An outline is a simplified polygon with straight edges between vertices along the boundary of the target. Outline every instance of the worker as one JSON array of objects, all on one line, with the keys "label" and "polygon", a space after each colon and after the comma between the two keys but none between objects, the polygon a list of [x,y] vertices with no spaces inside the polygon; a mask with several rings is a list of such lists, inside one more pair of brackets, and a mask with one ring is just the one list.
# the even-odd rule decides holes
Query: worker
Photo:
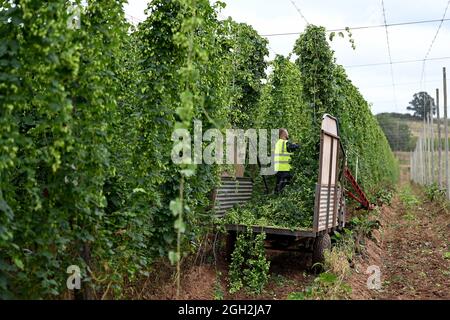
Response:
[{"label": "worker", "polygon": [[288,141],[289,137],[287,128],[280,128],[279,131],[279,139],[275,145],[274,160],[274,168],[276,172],[276,181],[275,192],[276,194],[280,193],[283,189],[290,181],[292,177],[290,173],[291,166],[290,163],[291,156],[293,151],[299,148],[299,145],[292,143]]}]

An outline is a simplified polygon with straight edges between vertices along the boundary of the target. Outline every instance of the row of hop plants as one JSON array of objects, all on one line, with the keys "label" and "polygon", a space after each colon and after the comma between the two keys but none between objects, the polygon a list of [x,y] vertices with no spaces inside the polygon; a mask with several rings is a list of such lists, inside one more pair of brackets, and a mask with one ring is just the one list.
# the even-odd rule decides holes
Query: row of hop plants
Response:
[{"label": "row of hop plants", "polygon": [[[224,130],[233,126],[251,126],[262,89],[261,79],[265,77],[267,44],[250,26],[227,19],[219,22],[217,14],[224,4],[217,1],[213,6],[206,0],[154,0],[147,7],[148,18],[136,27],[127,23],[123,10],[124,0],[102,1],[77,1],[71,6],[68,1],[4,0],[0,7],[0,258],[0,298],[26,298],[67,297],[67,268],[74,264],[81,269],[82,290],[75,295],[81,298],[122,297],[124,285],[151,274],[156,260],[169,258],[174,264],[198,247],[200,237],[210,228],[209,193],[220,181],[218,166],[176,166],[171,162],[172,132],[176,127],[192,130],[192,120],[202,120],[204,130],[213,127]],[[79,28],[72,23],[73,5],[79,8]]]},{"label": "row of hop plants", "polygon": [[294,64],[289,57],[277,56],[272,63],[273,71],[264,85],[268,42],[248,25],[228,20],[219,21],[217,15],[224,4],[217,1],[213,6],[206,0],[154,0],[147,7],[148,18],[136,27],[127,24],[123,10],[124,0],[102,1],[74,1],[80,12],[80,28],[68,23],[73,11],[67,1],[3,0],[0,9],[0,298],[41,298],[66,295],[67,268],[74,264],[81,268],[82,284],[81,298],[121,297],[125,285],[151,273],[155,260],[169,258],[174,263],[197,248],[200,237],[212,227],[209,192],[219,184],[220,167],[205,165],[173,165],[170,155],[173,144],[171,135],[174,128],[186,128],[192,132],[192,119],[202,120],[204,130],[211,128],[289,127],[292,136],[300,141],[303,150],[294,159],[295,181],[284,197],[264,203],[267,213],[277,210],[281,216],[277,224],[289,223],[302,224],[292,213],[302,211],[307,221],[314,188],[317,150],[316,142],[319,119],[325,111],[340,117],[344,142],[360,154],[371,173],[363,183],[367,187],[395,179],[393,158],[367,104],[339,67],[335,65],[322,28],[310,26],[297,42],[293,53],[298,56]]},{"label": "row of hop plants", "polygon": [[[274,226],[295,229],[311,228],[313,221],[315,185],[318,179],[319,139],[321,120],[324,114],[329,113],[339,119],[340,135],[345,149],[353,151],[348,156],[348,166],[354,167],[357,155],[359,162],[365,164],[360,170],[360,182],[363,188],[370,192],[381,186],[394,185],[398,176],[398,167],[387,140],[370,110],[370,106],[347,77],[344,68],[336,64],[324,28],[309,25],[296,42],[293,51],[297,58],[294,63],[287,57],[277,56],[272,63],[273,70],[263,91],[260,108],[260,114],[257,125],[270,128],[288,127],[292,140],[299,141],[302,149],[292,157],[293,180],[280,195],[264,195],[262,186],[256,188],[260,194],[244,206],[232,209],[222,222],[249,225]],[[248,232],[239,235],[230,266],[230,293],[236,292],[243,287],[252,293],[260,293],[268,282],[270,262],[265,257],[263,245],[264,233],[255,236]],[[316,280],[334,283],[337,279],[333,274],[324,273]],[[348,290],[345,286],[339,285],[336,290]],[[243,247],[247,249],[243,255]],[[243,271],[238,274],[237,269]]]},{"label": "row of hop plants", "polygon": [[[290,139],[299,142],[302,148],[292,156],[292,168],[293,180],[280,195],[264,195],[264,189],[260,186],[256,188],[259,194],[250,202],[242,207],[233,209],[226,218],[225,222],[252,225],[274,226],[299,229],[312,227],[313,218],[315,186],[318,178],[320,125],[323,115],[327,113],[338,118],[341,138],[346,154],[349,167],[354,170],[358,162],[359,183],[369,195],[376,190],[394,185],[398,178],[398,165],[385,137],[370,109],[370,105],[348,78],[343,67],[336,63],[324,27],[309,25],[296,42],[292,53],[297,57],[293,63],[289,57],[277,56],[272,63],[273,70],[264,88],[260,106],[261,110],[257,125],[269,128],[288,127],[290,134]],[[269,178],[271,187],[275,182]]]}]

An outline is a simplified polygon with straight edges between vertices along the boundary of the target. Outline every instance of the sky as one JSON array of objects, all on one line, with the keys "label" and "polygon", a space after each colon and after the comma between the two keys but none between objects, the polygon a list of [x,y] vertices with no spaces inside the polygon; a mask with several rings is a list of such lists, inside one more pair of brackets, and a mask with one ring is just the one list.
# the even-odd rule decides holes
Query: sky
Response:
[{"label": "sky", "polygon": [[[352,30],[352,34],[357,49],[352,49],[347,37],[344,39],[337,37],[330,43],[335,55],[337,63],[344,66],[349,77],[370,104],[374,114],[385,112],[407,112],[406,108],[412,99],[413,94],[419,91],[426,91],[434,98],[436,88],[440,89],[442,103],[442,68],[450,66],[450,21],[413,24],[394,26],[384,27],[383,2],[387,24],[429,20],[440,20],[444,17],[450,20],[450,8],[445,12],[450,0],[284,0],[222,0],[228,6],[219,13],[220,20],[231,16],[235,21],[250,24],[261,36],[280,33],[301,33],[308,23],[324,26],[328,30],[352,27],[380,25],[383,27]],[[276,54],[289,55],[299,34],[280,36],[268,36],[270,51],[268,59],[272,59]],[[136,23],[145,19],[144,11],[147,5],[148,0],[130,0],[125,7],[126,18]],[[432,60],[413,62],[404,62],[412,60],[422,60],[426,57]],[[358,65],[385,63],[374,66],[358,66]],[[389,57],[388,42],[390,50],[391,60]],[[437,33],[440,23],[442,28]]]}]

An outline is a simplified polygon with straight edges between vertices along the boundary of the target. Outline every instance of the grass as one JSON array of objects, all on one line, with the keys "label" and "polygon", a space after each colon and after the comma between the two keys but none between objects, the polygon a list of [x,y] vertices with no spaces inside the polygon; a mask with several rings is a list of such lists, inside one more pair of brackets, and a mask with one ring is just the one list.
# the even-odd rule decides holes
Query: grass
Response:
[{"label": "grass", "polygon": [[412,190],[410,186],[408,185],[402,189],[399,195],[399,197],[404,207],[408,210],[410,210],[421,204],[421,201],[414,195]]},{"label": "grass", "polygon": [[272,275],[271,277],[275,284],[276,285],[279,287],[282,287],[289,284],[293,284],[295,282],[292,280],[287,278],[282,275],[278,274],[274,274],[276,275]]},{"label": "grass", "polygon": [[405,212],[402,217],[407,221],[411,222],[417,220],[417,218],[414,213],[413,213],[415,209],[422,204],[421,200],[414,195],[412,190],[410,186],[406,186],[400,191],[399,195],[400,201],[401,201],[404,208],[405,208]]},{"label": "grass", "polygon": [[224,290],[222,286],[221,280],[220,278],[222,274],[221,272],[218,272],[216,276],[216,280],[214,284],[214,300],[223,300],[224,298]]},{"label": "grass", "polygon": [[407,212],[407,213],[403,215],[403,217],[406,221],[410,221],[411,222],[416,220],[417,219],[415,215],[411,212]]}]

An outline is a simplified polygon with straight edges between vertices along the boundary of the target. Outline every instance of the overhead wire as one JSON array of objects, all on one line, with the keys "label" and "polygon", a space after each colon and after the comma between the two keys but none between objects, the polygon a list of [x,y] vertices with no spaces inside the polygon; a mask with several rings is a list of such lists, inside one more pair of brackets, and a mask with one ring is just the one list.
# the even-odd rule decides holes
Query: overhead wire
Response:
[{"label": "overhead wire", "polygon": [[[397,26],[412,25],[419,24],[434,23],[444,21],[450,21],[450,17],[445,19],[440,19],[420,20],[410,21],[395,23],[390,23],[375,25],[356,26],[350,27],[345,27],[330,29],[325,30],[328,32],[335,32],[349,30],[358,30],[378,28],[392,27]],[[302,33],[302,31],[296,31],[294,32],[271,33],[269,34],[261,34],[261,36],[266,37],[286,36],[293,35],[298,35]]]},{"label": "overhead wire", "polygon": [[304,15],[300,9],[293,0],[290,0],[290,1],[295,8],[296,10],[302,18],[306,23],[308,26],[309,24],[309,22]]},{"label": "overhead wire", "polygon": [[394,77],[394,73],[393,68],[391,51],[390,46],[389,35],[386,18],[386,12],[384,4],[384,0],[381,0],[383,16],[385,29],[387,45],[390,69],[392,84],[395,106],[396,110],[398,108],[397,101],[396,89]]},{"label": "overhead wire", "polygon": [[[450,56],[438,57],[430,58],[429,56],[444,22],[450,20],[450,18],[445,18],[450,4],[450,0],[448,0],[444,13],[441,19],[434,19],[420,20],[406,21],[394,23],[387,23],[385,6],[383,0],[381,0],[383,15],[383,24],[373,25],[365,25],[341,28],[327,29],[327,32],[334,32],[348,30],[359,30],[379,28],[385,28],[387,48],[389,58],[389,62],[383,62],[360,64],[350,65],[346,65],[343,67],[348,68],[373,67],[377,66],[390,65],[391,77],[395,106],[397,107],[396,86],[393,69],[393,65],[398,64],[415,63],[422,62],[422,73],[420,81],[421,88],[424,81],[425,65],[426,61],[441,60],[445,60],[450,59]],[[402,60],[394,61],[392,59],[391,50],[388,27],[411,25],[433,23],[435,23],[439,21],[439,25],[427,51],[423,59]],[[309,21],[295,1],[289,0],[304,22],[309,25]],[[293,35],[297,35],[302,32],[285,32],[283,33],[279,33],[261,34],[262,37],[269,37]],[[128,19],[138,23],[143,21],[143,20],[127,13],[126,15]],[[268,49],[275,55],[278,53],[268,44]],[[402,86],[407,84],[398,84]]]},{"label": "overhead wire", "polygon": [[443,23],[445,19],[446,14],[449,6],[450,4],[450,0],[449,0],[445,8],[444,13],[441,19],[435,34],[433,38],[427,51],[423,60],[421,78],[421,86],[422,88],[422,83],[424,79],[425,73],[425,65],[428,57],[432,49],[438,35],[441,29]]},{"label": "overhead wire", "polygon": [[450,56],[446,56],[444,57],[438,57],[423,59],[422,59],[403,60],[388,62],[370,63],[364,64],[346,65],[343,67],[348,68],[366,67],[379,66],[392,64],[393,65],[398,64],[413,63],[427,61],[439,60],[443,60],[450,59]]}]

